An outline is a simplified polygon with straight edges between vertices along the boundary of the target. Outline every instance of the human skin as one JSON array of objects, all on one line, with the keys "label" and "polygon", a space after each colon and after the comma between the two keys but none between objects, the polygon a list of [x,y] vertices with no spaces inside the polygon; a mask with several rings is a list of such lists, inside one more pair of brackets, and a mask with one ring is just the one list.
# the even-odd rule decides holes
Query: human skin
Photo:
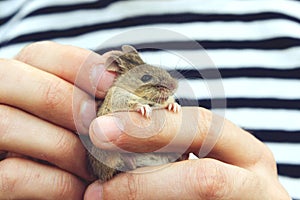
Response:
[{"label": "human skin", "polygon": [[[57,44],[52,42],[38,42],[27,46],[13,59],[0,59],[0,152],[2,156],[0,163],[0,199],[82,199],[87,183],[91,178],[87,170],[85,149],[75,132],[77,127],[81,133],[87,133],[89,123],[92,118],[90,110],[94,110],[93,100],[88,94],[94,87],[98,88],[96,95],[100,98],[104,96],[107,89],[112,83],[115,75],[106,73],[102,78],[105,84],[91,86],[95,81],[89,79],[93,77],[90,72],[102,73],[105,69],[101,65],[104,61],[104,57],[87,50],[71,46]],[[82,90],[77,90],[76,98],[73,98],[74,81],[80,68],[85,68],[81,72],[86,79],[82,78],[76,83]],[[73,123],[76,117],[77,126]]]},{"label": "human skin", "polygon": [[[124,119],[128,113],[119,113],[115,117],[103,116],[94,120],[89,128],[88,124],[94,116],[90,114],[93,109],[93,99],[89,94],[93,94],[96,88],[96,96],[102,99],[113,80],[115,75],[105,72],[96,86],[91,72],[103,73],[103,66],[106,56],[101,56],[84,49],[50,42],[38,42],[25,47],[14,59],[8,60],[4,59],[0,60],[0,127],[1,131],[0,140],[0,152],[10,152],[6,158],[0,161],[0,199],[83,199],[114,199],[122,197],[130,199],[290,199],[278,180],[275,161],[272,154],[268,148],[250,134],[228,121],[213,115],[210,111],[203,108],[191,107],[183,107],[181,112],[176,114],[165,110],[155,110],[151,119],[158,124],[161,118],[154,117],[161,114],[165,115],[165,123],[159,133],[148,138],[142,137],[137,137],[139,133],[134,132],[132,121],[122,121],[122,131],[116,119]],[[122,173],[104,184],[96,181],[87,187],[87,183],[91,178],[86,169],[85,150],[75,131],[85,134],[89,133],[93,143],[97,146],[106,149],[115,149],[116,146],[129,151],[145,152],[155,150],[169,143],[176,135],[177,139],[172,141],[171,149],[185,149],[186,153],[192,152],[197,154],[203,142],[211,133],[211,127],[216,125],[213,119],[218,119],[217,122],[222,121],[222,128],[213,149],[205,158],[178,162],[155,171],[146,173]],[[148,124],[138,113],[131,113],[131,117],[139,123]],[[81,89],[76,94],[75,101],[73,92],[75,83]],[[188,120],[182,120],[184,116],[189,116]],[[188,146],[181,141],[189,141]],[[79,80],[76,75],[81,72]]]}]

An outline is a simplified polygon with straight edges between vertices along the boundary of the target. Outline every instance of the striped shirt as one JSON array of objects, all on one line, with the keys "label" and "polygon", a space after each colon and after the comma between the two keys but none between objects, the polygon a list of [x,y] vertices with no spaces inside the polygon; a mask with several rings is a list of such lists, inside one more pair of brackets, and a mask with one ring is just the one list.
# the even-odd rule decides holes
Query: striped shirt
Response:
[{"label": "striped shirt", "polygon": [[[130,44],[136,47],[151,47],[142,51],[142,55],[144,59],[163,66],[170,71],[180,72],[182,82],[186,81],[190,87],[191,93],[179,90],[177,97],[185,105],[192,105],[196,104],[216,111],[225,110],[225,117],[247,130],[267,145],[273,151],[277,164],[280,181],[294,199],[300,199],[300,80],[300,1],[294,0],[212,0],[208,1],[202,0],[117,0],[113,1],[103,0],[53,0],[49,1],[31,0],[2,0],[0,4],[0,58],[11,58],[26,45],[33,42],[43,40],[51,40],[65,44],[71,44],[103,53],[108,50],[118,48],[123,44]],[[207,62],[199,63],[192,65],[186,60],[166,51],[153,48],[154,46],[176,52],[180,55],[187,53],[207,59]],[[214,92],[213,88],[215,84],[221,84],[222,92]],[[195,42],[203,47],[205,51],[201,51]],[[155,34],[155,30],[160,30],[161,35]],[[169,32],[169,38],[163,35]]]}]

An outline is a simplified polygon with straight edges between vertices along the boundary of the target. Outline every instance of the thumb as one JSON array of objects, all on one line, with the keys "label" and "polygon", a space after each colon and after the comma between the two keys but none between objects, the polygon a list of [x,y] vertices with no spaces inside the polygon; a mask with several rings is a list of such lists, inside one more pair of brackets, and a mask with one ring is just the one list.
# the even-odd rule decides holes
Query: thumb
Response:
[{"label": "thumb", "polygon": [[[150,120],[144,117],[140,113],[134,112],[119,112],[97,118],[91,124],[89,133],[92,142],[99,148],[109,150],[114,150],[136,152],[174,152],[185,153],[186,151],[190,151],[191,144],[195,141],[200,141],[201,133],[206,133],[207,131],[199,131],[206,126],[199,126],[200,118],[199,112],[194,108],[184,108],[182,112],[176,113],[170,112],[166,109],[158,110],[153,110]],[[189,120],[182,120],[188,116]]]},{"label": "thumb", "polygon": [[214,114],[207,109],[195,107],[182,107],[181,112],[177,113],[170,112],[166,109],[154,110],[150,119],[145,118],[136,112],[119,112],[97,118],[92,122],[89,132],[91,140],[98,148],[109,150],[136,152],[165,152],[188,153],[193,153],[201,157],[211,157],[227,163],[246,168],[254,165],[259,162],[266,164],[274,169],[274,160],[270,151],[265,145],[254,137],[254,136],[225,119]]}]

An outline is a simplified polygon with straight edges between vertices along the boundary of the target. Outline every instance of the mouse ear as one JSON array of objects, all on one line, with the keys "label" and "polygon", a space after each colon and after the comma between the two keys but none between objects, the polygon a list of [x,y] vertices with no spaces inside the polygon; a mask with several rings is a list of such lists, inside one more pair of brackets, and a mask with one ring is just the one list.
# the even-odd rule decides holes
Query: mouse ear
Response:
[{"label": "mouse ear", "polygon": [[122,47],[122,51],[125,53],[134,53],[138,54],[137,50],[132,46],[130,45],[123,45]]},{"label": "mouse ear", "polygon": [[119,74],[123,74],[132,69],[140,65],[144,65],[145,63],[141,58],[138,53],[134,47],[127,45],[125,45],[121,47],[123,51],[113,51],[109,58],[108,58],[106,62],[107,70],[110,71],[116,72]]},{"label": "mouse ear", "polygon": [[119,56],[112,54],[114,55],[109,56],[106,61],[105,66],[107,71],[113,72],[117,72],[116,73],[120,74],[122,73],[120,68],[117,62],[115,61],[117,60]]}]

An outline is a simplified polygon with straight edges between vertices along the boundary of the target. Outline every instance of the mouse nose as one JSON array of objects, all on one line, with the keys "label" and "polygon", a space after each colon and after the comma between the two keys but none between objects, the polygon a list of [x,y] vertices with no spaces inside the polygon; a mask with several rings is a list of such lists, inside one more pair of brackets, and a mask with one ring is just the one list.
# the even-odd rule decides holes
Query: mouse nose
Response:
[{"label": "mouse nose", "polygon": [[174,81],[170,83],[169,86],[170,89],[173,90],[177,89],[178,84],[177,81]]},{"label": "mouse nose", "polygon": [[170,90],[176,90],[178,85],[177,80],[173,79],[169,80],[163,80],[163,84],[162,85]]}]

